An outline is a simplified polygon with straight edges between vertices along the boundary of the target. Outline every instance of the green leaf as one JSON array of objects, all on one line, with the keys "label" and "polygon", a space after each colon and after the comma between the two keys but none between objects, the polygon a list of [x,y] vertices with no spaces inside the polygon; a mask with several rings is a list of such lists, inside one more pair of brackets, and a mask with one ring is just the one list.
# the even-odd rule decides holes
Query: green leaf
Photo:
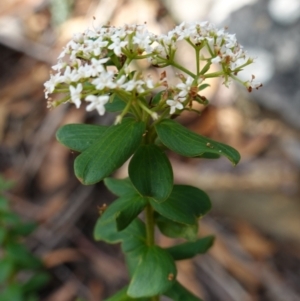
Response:
[{"label": "green leaf", "polygon": [[42,262],[25,248],[25,246],[19,243],[14,243],[12,242],[7,244],[6,248],[7,254],[7,258],[8,258],[15,262],[15,264],[21,268],[28,269],[34,269],[39,268],[42,266]]},{"label": "green leaf", "polygon": [[201,238],[194,242],[189,242],[177,245],[166,249],[174,259],[175,260],[180,260],[192,258],[198,254],[202,254],[206,253],[209,248],[213,245],[214,240],[214,236],[206,236],[208,237]]},{"label": "green leaf", "polygon": [[[0,227],[0,246],[3,246],[5,240],[8,234],[9,234],[6,228],[2,227]],[[1,219],[1,215],[0,217]]]},{"label": "green leaf", "polygon": [[145,244],[146,236],[146,232],[144,223],[140,219],[135,219],[127,228],[122,231],[117,230],[116,222],[114,214],[107,214],[107,209],[103,214],[98,220],[95,227],[94,232],[94,236],[95,240],[101,240],[105,241],[109,243],[116,243],[123,242],[122,246],[123,252],[129,252],[140,246]]},{"label": "green leaf", "polygon": [[127,194],[119,198],[118,200],[114,201],[113,205],[117,203],[117,205],[115,205],[119,207],[118,213],[116,215],[117,230],[120,231],[124,229],[138,216],[148,203],[147,199],[139,195],[136,192],[134,193]]},{"label": "green leaf", "polygon": [[36,223],[31,222],[29,223],[21,223],[15,226],[12,230],[12,234],[18,236],[26,236],[30,234],[36,229],[37,225]]},{"label": "green leaf", "polygon": [[144,208],[148,201],[136,192],[134,193],[126,194],[113,202],[104,212],[97,222],[95,230],[95,240],[103,240],[112,243],[121,241],[122,237],[118,232],[126,228],[137,216]]},{"label": "green leaf", "polygon": [[105,104],[105,107],[106,111],[111,112],[117,112],[122,111],[124,110],[126,106],[126,102],[123,100],[117,95],[113,95],[112,97],[112,101],[109,101],[109,102]]},{"label": "green leaf", "polygon": [[127,292],[128,286],[127,286],[123,288],[115,294],[109,298],[104,301],[136,301],[134,300],[141,301],[150,301],[150,299],[146,298],[132,298],[127,295]]},{"label": "green leaf", "polygon": [[172,257],[164,250],[157,246],[150,246],[145,248],[143,254],[131,280],[127,293],[130,296],[134,298],[149,297],[161,294],[167,291],[174,284],[176,277],[176,272],[177,274],[175,263]]},{"label": "green leaf", "polygon": [[50,278],[48,274],[43,272],[42,273],[38,273],[31,277],[28,281],[23,284],[22,289],[23,287],[23,292],[26,293],[35,292],[42,288],[42,287],[46,285]]},{"label": "green leaf", "polygon": [[136,252],[136,250],[138,254],[140,252],[138,251],[146,245],[146,230],[145,225],[141,220],[137,218],[124,230],[120,232],[122,235],[122,249],[124,253]]},{"label": "green leaf", "polygon": [[5,226],[10,228],[15,226],[16,225],[20,224],[20,218],[17,214],[10,212],[6,211],[8,212],[0,212],[0,220],[2,225],[6,225]]},{"label": "green leaf", "polygon": [[165,295],[172,299],[174,301],[204,301],[194,295],[184,287],[178,282],[176,281],[174,285],[163,295]]},{"label": "green leaf", "polygon": [[5,287],[4,291],[1,291],[0,294],[0,301],[24,301],[22,289],[22,287],[20,284],[14,283],[6,287]]},{"label": "green leaf", "polygon": [[105,184],[108,189],[114,194],[118,196],[120,196],[136,191],[131,182],[129,178],[121,179],[109,178],[105,178],[104,181]]},{"label": "green leaf", "polygon": [[210,85],[208,84],[203,84],[201,85],[200,85],[198,89],[199,91],[203,90],[208,87],[210,87]]},{"label": "green leaf", "polygon": [[164,145],[173,151],[183,156],[188,157],[197,157],[205,153],[211,153],[225,156],[235,165],[239,162],[240,158],[240,154],[233,148],[227,145],[220,143],[197,134],[189,130],[175,121],[169,119],[165,119],[156,125],[156,129],[158,136]]},{"label": "green leaf", "polygon": [[198,158],[213,159],[219,159],[220,157],[220,155],[212,153],[204,153],[196,157]]},{"label": "green leaf", "polygon": [[0,195],[0,211],[8,211],[9,209],[9,203],[7,199]]},{"label": "green leaf", "polygon": [[173,190],[170,196],[167,200],[162,203],[158,204],[150,199],[150,202],[153,207],[158,213],[167,218],[176,222],[191,225],[197,223],[198,219],[205,214],[211,209],[211,203],[207,194],[203,191],[197,188],[192,186],[182,185],[174,185]]},{"label": "green leaf", "polygon": [[5,191],[10,189],[14,186],[15,182],[11,180],[7,180],[3,177],[0,174],[0,192]]},{"label": "green leaf", "polygon": [[143,249],[146,245],[146,233],[145,224],[141,220],[137,218],[131,222],[131,223],[127,228],[122,231],[117,231],[116,222],[113,216],[114,214],[104,216],[104,221],[102,215],[98,220],[96,226],[94,230],[94,236],[95,240],[103,240],[110,243],[115,243],[122,242],[122,249],[125,254],[126,261],[131,275],[135,269],[140,258],[143,252]]},{"label": "green leaf", "polygon": [[162,150],[157,146],[153,144],[148,145],[144,145],[140,146],[134,155],[129,164],[128,170],[131,181],[134,186],[143,196],[152,198],[158,202],[162,202],[166,200],[170,194],[172,190],[173,184],[173,174],[171,165],[168,158]]},{"label": "green leaf", "polygon": [[145,130],[145,124],[142,122],[137,122],[131,118],[125,118],[121,124],[112,126],[107,129],[99,141],[96,142],[76,158],[74,166],[77,178],[85,185],[90,185],[100,181],[109,175],[122,165],[133,153],[137,148],[141,142],[143,134]]},{"label": "green leaf", "polygon": [[156,105],[159,104],[160,101],[162,97],[163,93],[165,93],[166,90],[163,90],[159,92],[152,98],[151,103],[152,105]]},{"label": "green leaf", "polygon": [[192,225],[188,225],[180,223],[175,222],[162,216],[158,214],[157,214],[156,218],[156,222],[158,227],[163,234],[168,237],[175,238],[183,238],[189,241],[194,241],[197,239],[198,235],[198,223],[196,223]]},{"label": "green leaf", "polygon": [[9,279],[13,273],[14,269],[14,265],[13,261],[8,258],[2,258],[0,261],[0,284],[3,284],[6,280],[10,280]]},{"label": "green leaf", "polygon": [[105,126],[95,125],[81,124],[68,124],[63,126],[57,131],[56,136],[57,140],[62,144],[71,149],[75,151],[82,152],[88,148],[96,142],[102,139],[102,137],[109,127]]}]

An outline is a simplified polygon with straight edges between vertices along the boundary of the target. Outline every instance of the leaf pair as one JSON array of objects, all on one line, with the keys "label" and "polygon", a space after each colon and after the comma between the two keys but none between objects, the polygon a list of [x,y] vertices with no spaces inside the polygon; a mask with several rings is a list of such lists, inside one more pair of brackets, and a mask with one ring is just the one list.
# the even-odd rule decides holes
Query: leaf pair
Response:
[{"label": "leaf pair", "polygon": [[[109,175],[123,164],[136,150],[140,146],[144,132],[146,127],[145,123],[136,121],[132,118],[124,118],[121,124],[114,126],[101,126],[81,124],[72,124],[66,125],[60,128],[57,133],[57,139],[64,145],[75,151],[82,152],[76,159],[74,166],[76,176],[83,184],[90,185],[100,181]],[[240,158],[239,153],[231,147],[204,137],[190,131],[173,120],[165,119],[158,123],[155,128],[159,138],[166,147],[179,154],[188,157],[198,157],[217,158],[221,155],[226,156],[233,164],[237,164]],[[160,179],[171,179],[170,164],[163,158],[164,154],[159,152],[158,148],[154,145],[141,146],[133,160],[129,169],[130,177],[134,185],[141,194],[152,196],[159,202],[163,201],[168,195],[170,191],[170,187],[163,189],[161,187],[153,191],[153,188],[160,184]],[[146,172],[148,177],[139,177],[140,172]],[[149,154],[158,160],[151,162]],[[147,187],[147,180],[149,177],[153,180]],[[160,173],[162,175],[155,179],[155,176]]]},{"label": "leaf pair", "polygon": [[[104,212],[97,222],[94,235],[96,240],[103,240],[112,243],[122,242],[122,248],[131,266],[132,278],[126,294],[132,298],[149,297],[165,292],[171,287],[175,280],[176,274],[176,268],[174,260],[170,253],[157,246],[147,246],[146,241],[146,232],[144,223],[135,217],[145,204],[143,197],[136,193],[129,192],[122,196],[111,204]],[[130,221],[129,225],[123,230],[124,226]],[[131,300],[129,298],[123,300]]]},{"label": "leaf pair", "polygon": [[[180,237],[193,241],[197,239],[198,233],[198,219],[209,211],[211,207],[211,203],[207,194],[198,188],[186,185],[175,185],[168,198],[164,201],[159,203],[152,197],[145,198],[140,202],[144,207],[148,200],[156,212],[156,222],[162,233],[167,236],[175,238]],[[129,178],[125,179],[120,179],[106,178],[104,181],[107,188],[115,194],[123,198],[131,195],[132,199],[132,210],[136,206],[136,202],[139,198],[135,188]],[[118,219],[125,215],[126,211],[122,214],[119,214],[117,220],[117,225],[119,223]],[[128,198],[128,206],[130,206],[130,201]],[[119,202],[119,198],[114,202]],[[114,203],[110,206],[115,207]]]}]

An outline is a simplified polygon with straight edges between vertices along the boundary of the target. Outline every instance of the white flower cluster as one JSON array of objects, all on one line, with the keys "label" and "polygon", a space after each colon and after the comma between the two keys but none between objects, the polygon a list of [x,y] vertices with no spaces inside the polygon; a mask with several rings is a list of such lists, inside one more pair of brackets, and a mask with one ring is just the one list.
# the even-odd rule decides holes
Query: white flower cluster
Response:
[{"label": "white flower cluster", "polygon": [[[254,61],[252,60],[238,43],[235,36],[228,33],[223,29],[219,30],[212,24],[208,22],[195,22],[193,23],[182,23],[165,35],[155,35],[149,32],[145,25],[126,25],[122,27],[104,26],[78,34],[74,35],[72,40],[67,44],[58,58],[58,63],[52,67],[55,72],[45,84],[45,95],[49,100],[49,106],[55,106],[61,103],[68,102],[74,103],[78,109],[83,100],[91,103],[85,108],[89,111],[96,109],[102,116],[105,112],[105,105],[114,98],[110,96],[114,94],[119,96],[126,102],[133,98],[146,100],[148,96],[152,94],[153,90],[159,87],[166,87],[168,97],[158,104],[160,110],[170,107],[170,114],[174,114],[176,110],[183,110],[197,93],[201,83],[207,78],[220,76],[224,78],[224,82],[227,86],[231,79],[238,80],[250,91],[254,88],[259,88],[262,84],[253,82],[254,77],[246,82],[242,82],[236,76],[240,70]],[[130,72],[129,66],[132,61],[146,58],[153,66],[162,67],[170,65],[186,73],[179,76],[182,82],[173,87],[169,86],[165,77],[155,83],[150,77],[144,78],[140,72]],[[198,73],[194,74],[174,62],[177,45],[180,40],[186,40],[196,51],[198,59],[197,63],[200,67],[200,61],[205,61],[206,66],[202,70],[197,67]],[[66,93],[65,97],[59,101],[53,101],[48,95],[52,93]],[[211,64],[219,64],[221,71],[214,73],[207,73]],[[154,117],[158,115],[144,105],[140,107]]]}]

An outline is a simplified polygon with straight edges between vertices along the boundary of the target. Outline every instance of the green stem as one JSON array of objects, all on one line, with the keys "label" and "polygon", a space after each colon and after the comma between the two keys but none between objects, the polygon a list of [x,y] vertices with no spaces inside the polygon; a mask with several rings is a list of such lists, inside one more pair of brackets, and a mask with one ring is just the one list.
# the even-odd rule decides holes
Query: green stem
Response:
[{"label": "green stem", "polygon": [[147,242],[148,246],[151,246],[155,244],[154,232],[155,228],[154,217],[154,212],[152,207],[149,203],[146,207],[145,212],[146,221],[146,226]]},{"label": "green stem", "polygon": [[197,77],[196,76],[196,75],[187,69],[173,61],[169,63],[171,64],[169,65],[171,65],[176,68],[184,72],[189,75],[193,78]]},{"label": "green stem", "polygon": [[[149,203],[146,207],[145,211],[146,221],[146,226],[147,242],[148,246],[153,246],[155,243],[155,239],[154,232],[155,228],[154,215],[154,211],[151,205]],[[155,296],[151,297],[151,301],[159,301],[160,299],[158,294],[157,296]]]},{"label": "green stem", "polygon": [[196,48],[195,47],[196,59],[196,69],[197,67],[196,72],[196,74],[199,75],[200,69],[199,71],[200,67],[200,59],[199,54],[200,56],[200,50]]}]

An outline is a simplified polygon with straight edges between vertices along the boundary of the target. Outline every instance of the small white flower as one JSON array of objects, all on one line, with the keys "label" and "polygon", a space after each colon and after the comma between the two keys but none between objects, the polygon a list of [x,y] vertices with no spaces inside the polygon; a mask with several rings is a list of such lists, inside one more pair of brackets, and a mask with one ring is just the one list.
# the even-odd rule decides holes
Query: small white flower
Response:
[{"label": "small white flower", "polygon": [[91,102],[86,108],[87,111],[91,111],[95,109],[96,109],[101,116],[105,114],[105,106],[104,106],[109,100],[109,96],[107,95],[96,96],[94,95],[89,95],[84,99],[87,101]]},{"label": "small white flower", "polygon": [[189,92],[194,79],[193,78],[189,76],[186,80],[185,84],[184,82],[183,82],[176,85],[177,88],[181,90],[179,94],[177,95],[180,97],[186,97],[186,94],[187,96]]},{"label": "small white flower", "polygon": [[184,107],[182,103],[181,104],[182,99],[179,98],[177,94],[172,101],[172,99],[167,100],[166,102],[170,107],[170,113],[171,115],[175,113],[176,109],[182,110]]},{"label": "small white flower", "polygon": [[63,75],[62,76],[64,82],[66,83],[77,82],[80,78],[79,74],[78,74],[76,69],[74,69],[72,70],[70,66],[67,66]]},{"label": "small white flower", "polygon": [[108,45],[108,41],[104,41],[100,38],[99,38],[95,40],[94,39],[90,39],[86,40],[85,45],[84,51],[86,52],[86,51],[91,53],[96,56],[99,56],[101,53],[103,48],[104,48]]},{"label": "small white flower", "polygon": [[63,82],[63,80],[60,74],[61,73],[58,73],[54,75],[52,74],[50,74],[50,79],[44,83],[45,89],[45,98],[48,98],[48,94],[50,94],[54,91],[57,84]]},{"label": "small white flower", "polygon": [[70,85],[69,90],[70,90],[71,102],[75,104],[76,108],[79,108],[81,103],[81,99],[80,101],[82,89],[83,88],[81,83],[79,83],[76,87],[76,89],[74,86]]},{"label": "small white flower", "polygon": [[106,72],[101,72],[98,77],[93,80],[92,79],[92,84],[94,84],[98,90],[103,90],[104,88],[115,89],[117,85],[114,82],[114,74],[112,71],[108,71]]},{"label": "small white flower", "polygon": [[114,42],[112,44],[108,46],[108,49],[112,49],[117,56],[120,56],[122,52],[121,49],[127,45],[129,43],[126,41],[122,41],[117,37],[111,40]]},{"label": "small white flower", "polygon": [[59,60],[57,64],[52,66],[52,69],[56,71],[59,71],[67,66],[67,63],[61,60]]},{"label": "small white flower", "polygon": [[151,51],[150,43],[151,45],[152,41],[150,40],[150,36],[148,32],[146,31],[144,32],[136,32],[134,37],[133,38],[133,43],[138,45],[138,48],[145,50],[146,50],[148,54],[150,50]]},{"label": "small white flower", "polygon": [[104,65],[109,59],[110,58],[106,58],[98,60],[94,58],[92,58],[91,61],[91,75],[95,77],[96,76],[102,72],[105,71]]},{"label": "small white flower", "polygon": [[131,80],[125,83],[121,86],[123,88],[127,91],[133,91],[135,88],[138,93],[142,93],[146,90],[141,86],[144,84],[144,81],[140,80],[133,80],[135,79]]},{"label": "small white flower", "polygon": [[86,64],[82,66],[81,66],[78,68],[77,73],[80,78],[80,79],[85,78],[89,78],[92,74],[91,66],[87,64]]}]

